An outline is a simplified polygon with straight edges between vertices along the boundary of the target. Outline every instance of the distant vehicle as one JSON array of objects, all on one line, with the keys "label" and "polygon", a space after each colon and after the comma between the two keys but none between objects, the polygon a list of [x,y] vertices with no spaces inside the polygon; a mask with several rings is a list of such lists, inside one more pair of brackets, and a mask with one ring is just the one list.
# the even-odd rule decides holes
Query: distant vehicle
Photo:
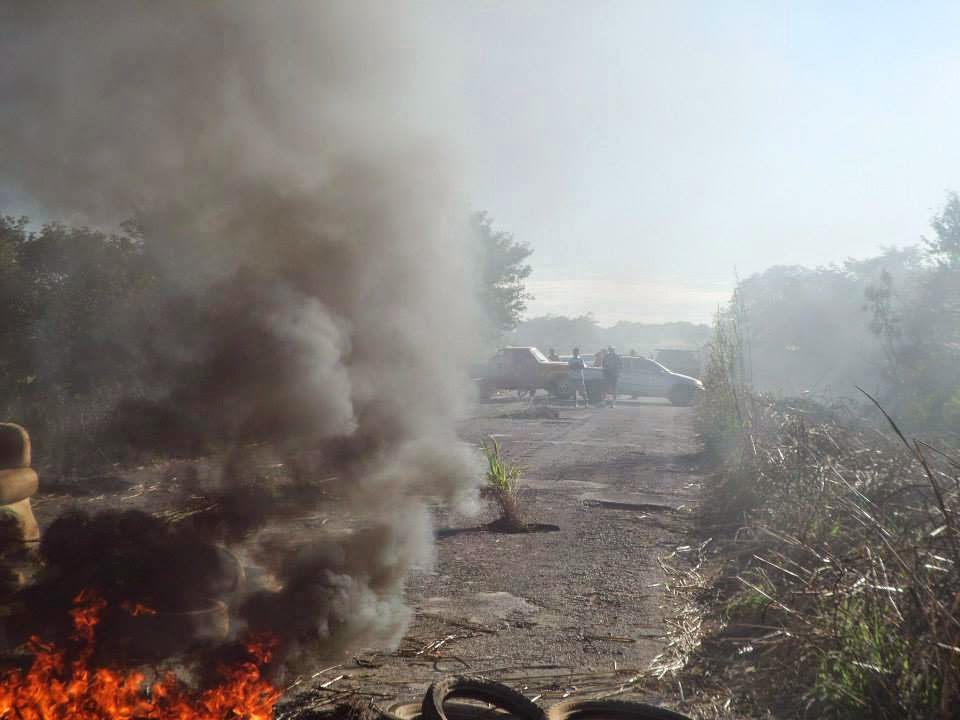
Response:
[{"label": "distant vehicle", "polygon": [[703,391],[703,386],[700,380],[690,376],[674,372],[658,362],[648,358],[628,356],[621,356],[622,366],[618,387],[619,393],[637,397],[654,397],[665,398],[675,405],[685,406],[693,404]]},{"label": "distant vehicle", "polygon": [[[553,396],[562,399],[573,398],[575,389],[572,375],[566,360],[551,361],[536,347],[523,346],[503,348],[484,365],[474,368],[473,377],[481,399],[488,399],[498,390],[516,390],[530,392],[543,389]],[[586,368],[584,374],[588,397],[593,403],[602,397],[603,385],[602,370],[595,368]]]},{"label": "distant vehicle", "polygon": [[696,378],[701,377],[702,367],[702,357],[700,351],[687,349],[656,349],[653,357],[655,361],[672,371]]}]

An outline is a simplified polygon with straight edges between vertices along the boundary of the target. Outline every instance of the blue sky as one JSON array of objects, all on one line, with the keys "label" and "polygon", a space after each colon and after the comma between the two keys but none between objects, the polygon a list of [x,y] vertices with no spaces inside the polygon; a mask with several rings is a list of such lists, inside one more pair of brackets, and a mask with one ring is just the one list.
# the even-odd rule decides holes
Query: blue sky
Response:
[{"label": "blue sky", "polygon": [[531,312],[594,312],[601,321],[631,320],[708,319],[739,275],[748,275],[774,264],[824,264],[874,254],[882,247],[916,242],[949,189],[960,188],[960,101],[956,81],[960,76],[959,5],[925,3],[581,2],[453,2],[440,12],[461,60],[470,201],[535,249]]}]

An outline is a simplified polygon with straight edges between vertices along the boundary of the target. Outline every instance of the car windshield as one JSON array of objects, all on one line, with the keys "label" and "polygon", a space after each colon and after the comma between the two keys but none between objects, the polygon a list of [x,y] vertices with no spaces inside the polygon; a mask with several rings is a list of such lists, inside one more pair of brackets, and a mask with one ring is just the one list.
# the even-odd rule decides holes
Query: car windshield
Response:
[{"label": "car windshield", "polygon": [[547,362],[548,358],[537,348],[531,348],[531,352],[534,356],[539,362]]},{"label": "car windshield", "polygon": [[676,363],[697,361],[698,355],[695,351],[687,350],[657,350],[655,356],[658,361],[668,363]]},{"label": "car windshield", "polygon": [[660,363],[650,358],[634,357],[629,357],[624,359],[633,365],[633,372],[664,373],[670,373],[671,371]]}]

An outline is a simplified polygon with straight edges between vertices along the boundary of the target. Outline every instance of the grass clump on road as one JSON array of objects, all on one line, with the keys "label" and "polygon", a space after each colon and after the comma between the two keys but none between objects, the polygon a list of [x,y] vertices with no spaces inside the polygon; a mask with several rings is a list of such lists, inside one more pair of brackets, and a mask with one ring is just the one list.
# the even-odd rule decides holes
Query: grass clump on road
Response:
[{"label": "grass clump on road", "polygon": [[522,473],[521,468],[505,458],[500,444],[492,437],[485,440],[482,447],[488,464],[485,484],[480,494],[493,505],[499,514],[498,524],[507,532],[519,532],[526,528],[522,506],[520,478]]}]

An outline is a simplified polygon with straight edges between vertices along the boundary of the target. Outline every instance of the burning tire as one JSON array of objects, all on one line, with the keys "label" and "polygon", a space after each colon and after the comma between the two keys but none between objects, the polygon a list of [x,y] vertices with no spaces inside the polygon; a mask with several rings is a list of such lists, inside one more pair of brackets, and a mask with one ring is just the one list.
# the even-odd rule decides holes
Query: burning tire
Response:
[{"label": "burning tire", "polygon": [[460,698],[485,702],[500,710],[504,710],[518,720],[546,720],[546,715],[542,708],[517,691],[498,683],[486,679],[462,676],[457,676],[432,683],[423,700],[421,711],[423,720],[456,720],[452,714],[448,716],[444,709],[444,703],[453,698]]},{"label": "burning tire", "polygon": [[147,659],[168,657],[182,652],[195,645],[223,642],[229,634],[229,614],[227,606],[221,601],[211,600],[207,606],[187,611],[169,612],[147,610],[136,614],[126,614],[106,628],[101,648],[112,654],[117,654],[133,659]]}]

